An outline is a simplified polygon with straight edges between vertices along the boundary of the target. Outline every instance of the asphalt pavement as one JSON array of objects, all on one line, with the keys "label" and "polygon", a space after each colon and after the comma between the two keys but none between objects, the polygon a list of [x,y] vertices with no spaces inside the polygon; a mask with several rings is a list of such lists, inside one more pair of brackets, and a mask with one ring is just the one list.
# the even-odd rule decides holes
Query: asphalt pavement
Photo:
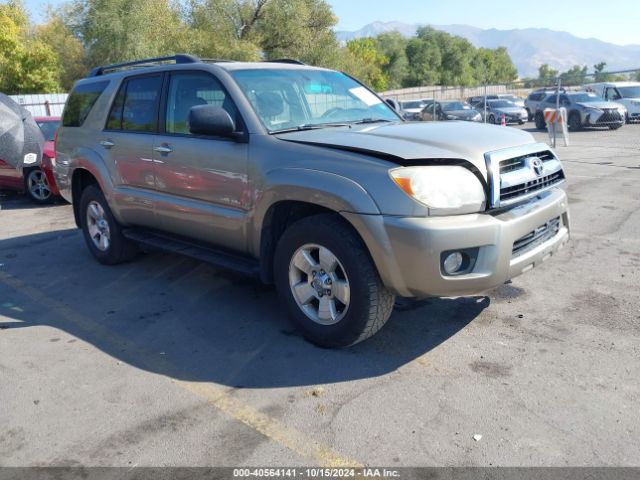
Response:
[{"label": "asphalt pavement", "polygon": [[[323,350],[304,341],[291,326],[271,287],[176,255],[148,253],[127,264],[107,268],[93,261],[73,220],[71,206],[63,203],[38,208],[14,194],[0,197],[0,466],[298,466],[377,465],[394,466],[640,466],[640,294],[640,125],[628,125],[617,131],[587,131],[570,134],[570,147],[557,147],[567,173],[572,225],[571,243],[543,265],[484,295],[453,299],[431,299],[397,308],[385,328],[372,339],[346,350]],[[545,133],[533,132],[540,141],[546,141]]]}]

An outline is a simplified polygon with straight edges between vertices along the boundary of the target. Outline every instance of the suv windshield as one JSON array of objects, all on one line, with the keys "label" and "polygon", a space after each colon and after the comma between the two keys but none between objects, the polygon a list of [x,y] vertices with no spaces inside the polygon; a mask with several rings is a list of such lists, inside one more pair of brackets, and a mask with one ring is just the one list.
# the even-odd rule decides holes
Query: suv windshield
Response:
[{"label": "suv windshield", "polygon": [[629,86],[625,87],[618,87],[618,90],[622,98],[640,98],[640,86]]},{"label": "suv windshield", "polygon": [[598,97],[596,94],[588,93],[581,93],[579,94],[571,95],[571,99],[575,102],[578,103],[601,102],[602,98]]},{"label": "suv windshield", "polygon": [[471,109],[471,107],[465,103],[461,102],[454,102],[450,103],[444,103],[442,109],[443,107],[443,111],[454,111]]},{"label": "suv windshield", "polygon": [[509,101],[503,100],[497,100],[495,101],[489,101],[488,104],[493,108],[504,108],[517,107],[515,104]]},{"label": "suv windshield", "polygon": [[420,101],[411,101],[407,102],[402,102],[402,108],[405,109],[422,109],[425,105],[425,103]]},{"label": "suv windshield", "polygon": [[367,89],[343,73],[332,71],[305,69],[284,69],[256,69],[232,71],[232,75],[249,101],[265,127],[272,133],[290,130],[316,128],[325,126],[382,121],[397,121],[401,120],[388,105]]}]

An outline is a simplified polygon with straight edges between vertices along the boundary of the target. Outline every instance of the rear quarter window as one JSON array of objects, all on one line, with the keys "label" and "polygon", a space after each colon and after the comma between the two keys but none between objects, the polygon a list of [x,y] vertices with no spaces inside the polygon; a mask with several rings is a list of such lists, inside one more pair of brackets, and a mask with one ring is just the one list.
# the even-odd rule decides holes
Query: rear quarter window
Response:
[{"label": "rear quarter window", "polygon": [[72,127],[78,127],[82,125],[99,97],[108,85],[109,81],[101,81],[103,82],[86,83],[78,86],[72,91],[67,100],[63,114],[62,122],[63,126]]}]

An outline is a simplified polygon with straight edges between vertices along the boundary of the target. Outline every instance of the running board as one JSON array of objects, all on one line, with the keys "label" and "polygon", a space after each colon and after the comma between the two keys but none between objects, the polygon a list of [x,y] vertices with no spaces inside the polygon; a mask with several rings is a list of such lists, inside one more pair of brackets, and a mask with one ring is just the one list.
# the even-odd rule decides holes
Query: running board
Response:
[{"label": "running board", "polygon": [[231,270],[250,276],[259,276],[260,272],[260,264],[258,260],[191,242],[190,241],[151,231],[138,229],[124,229],[122,232],[125,237],[130,240],[153,248],[186,256],[224,269]]}]

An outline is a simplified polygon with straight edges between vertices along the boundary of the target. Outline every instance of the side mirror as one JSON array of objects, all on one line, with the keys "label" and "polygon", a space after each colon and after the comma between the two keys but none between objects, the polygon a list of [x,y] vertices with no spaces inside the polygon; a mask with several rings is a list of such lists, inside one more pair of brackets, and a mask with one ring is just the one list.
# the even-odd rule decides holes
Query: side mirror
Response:
[{"label": "side mirror", "polygon": [[384,100],[394,111],[399,112],[401,111],[401,109],[399,104],[400,103],[395,100],[391,98],[385,98]]},{"label": "side mirror", "polygon": [[212,105],[201,105],[190,108],[188,119],[189,129],[192,134],[201,135],[223,137],[235,137],[235,123],[227,111],[220,107]]}]

